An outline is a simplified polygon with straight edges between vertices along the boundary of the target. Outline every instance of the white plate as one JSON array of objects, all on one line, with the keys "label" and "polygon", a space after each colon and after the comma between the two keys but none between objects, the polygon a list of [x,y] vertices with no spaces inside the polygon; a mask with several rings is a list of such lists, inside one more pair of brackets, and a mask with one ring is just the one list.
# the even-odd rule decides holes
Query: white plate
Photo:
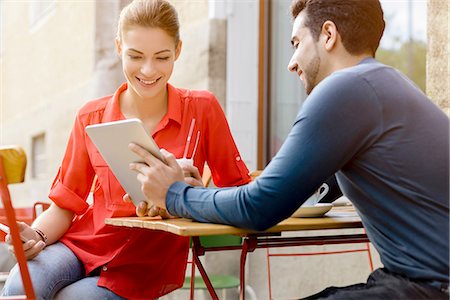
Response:
[{"label": "white plate", "polygon": [[320,217],[327,213],[333,206],[331,203],[319,203],[314,206],[307,206],[301,207],[291,216],[294,217],[301,217],[305,218],[312,217]]}]

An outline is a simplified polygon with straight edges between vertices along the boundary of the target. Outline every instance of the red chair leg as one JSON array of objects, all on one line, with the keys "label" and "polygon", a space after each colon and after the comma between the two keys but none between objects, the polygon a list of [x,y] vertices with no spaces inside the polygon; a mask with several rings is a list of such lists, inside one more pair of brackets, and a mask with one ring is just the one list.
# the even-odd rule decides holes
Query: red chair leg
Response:
[{"label": "red chair leg", "polygon": [[[8,224],[10,228],[14,250],[16,256],[20,271],[25,292],[26,296],[26,299],[36,299],[27,265],[27,262],[20,237],[19,229],[17,225],[16,220],[15,213],[12,205],[9,191],[3,164],[2,158],[0,156],[0,191],[1,197],[6,213]],[[12,299],[11,297],[6,299]]]}]

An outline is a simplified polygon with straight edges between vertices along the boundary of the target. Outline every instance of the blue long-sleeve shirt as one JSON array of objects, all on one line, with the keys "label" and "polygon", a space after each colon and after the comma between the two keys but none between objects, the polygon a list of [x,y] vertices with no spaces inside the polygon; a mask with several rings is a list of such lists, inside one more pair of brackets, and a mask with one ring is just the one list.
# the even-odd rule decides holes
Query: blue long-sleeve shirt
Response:
[{"label": "blue long-sleeve shirt", "polygon": [[172,185],[166,198],[168,211],[172,214],[205,222],[222,223],[250,229],[263,230],[272,226],[291,215],[327,178],[336,172],[339,184],[344,193],[353,203],[360,215],[368,236],[380,255],[383,264],[388,270],[416,279],[449,282],[449,118],[401,73],[372,59],[367,59],[356,66],[333,73],[316,86],[305,102],[297,117],[290,133],[280,150],[257,180],[245,186],[227,189],[205,189],[193,188],[181,182]]}]

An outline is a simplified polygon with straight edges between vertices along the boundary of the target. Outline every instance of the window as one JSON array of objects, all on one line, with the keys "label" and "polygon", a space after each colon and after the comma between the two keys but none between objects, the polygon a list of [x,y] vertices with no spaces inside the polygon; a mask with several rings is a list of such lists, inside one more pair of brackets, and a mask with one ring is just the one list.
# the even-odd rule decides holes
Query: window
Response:
[{"label": "window", "polygon": [[[303,102],[307,97],[303,86],[296,75],[288,72],[287,66],[293,52],[290,43],[292,27],[289,8],[292,0],[260,1],[260,5],[265,5],[268,11],[267,15],[268,41],[266,47],[269,48],[266,62],[269,76],[263,84],[268,86],[267,95],[267,103],[264,107],[263,115],[267,118],[268,122],[264,125],[265,139],[264,149],[258,148],[258,152],[265,153],[262,163],[264,167],[278,151],[288,134]],[[414,81],[418,87],[425,91],[426,71],[426,26],[427,8],[426,1],[400,0],[381,0],[386,24],[386,28],[379,48],[377,52],[376,59],[401,71]]]},{"label": "window", "polygon": [[0,36],[0,60],[3,55],[5,49],[4,47],[5,39],[4,34],[6,21],[5,23],[4,6],[4,4],[2,0],[0,0],[0,29],[1,27]]},{"label": "window", "polygon": [[30,26],[32,27],[36,27],[40,22],[42,20],[55,8],[55,0],[31,0],[30,3],[30,15],[29,13],[30,21]]},{"label": "window", "polygon": [[427,5],[426,1],[400,0],[381,0],[386,24],[385,30],[376,58],[381,62],[396,68],[409,77],[421,90],[425,92],[426,74],[426,68],[427,30],[426,26],[427,20]]},{"label": "window", "polygon": [[47,171],[47,164],[46,143],[46,139],[45,132],[41,134],[37,135],[32,138],[32,178],[37,179],[45,178]]},{"label": "window", "polygon": [[279,1],[270,1],[269,12],[269,65],[268,114],[269,125],[267,129],[268,134],[267,145],[268,149],[264,164],[267,164],[273,156],[277,153],[288,134],[303,102],[306,98],[306,93],[302,84],[300,84],[297,76],[286,69],[293,52],[290,42],[291,38],[292,26],[289,7],[290,9],[291,0],[281,0]]}]

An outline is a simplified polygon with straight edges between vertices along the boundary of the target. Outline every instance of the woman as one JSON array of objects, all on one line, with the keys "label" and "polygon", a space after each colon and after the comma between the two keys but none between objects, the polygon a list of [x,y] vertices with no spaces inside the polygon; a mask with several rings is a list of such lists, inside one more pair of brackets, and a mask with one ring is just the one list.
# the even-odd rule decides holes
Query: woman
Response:
[{"label": "woman", "polygon": [[[156,231],[110,227],[103,224],[106,217],[134,216],[136,208],[129,202],[123,201],[124,191],[85,132],[86,125],[137,117],[141,119],[159,146],[173,153],[180,158],[193,158],[194,164],[201,172],[206,161],[210,166],[215,184],[219,186],[232,186],[244,184],[250,181],[247,168],[241,159],[222,110],[216,98],[209,92],[178,89],[168,84],[176,60],[180,54],[182,44],[179,38],[179,25],[176,10],[165,0],[132,1],[120,14],[116,44],[118,52],[121,57],[126,81],[113,95],[90,101],[78,112],[61,166],[52,186],[49,197],[54,203],[30,226],[20,224],[22,233],[31,240],[24,244],[34,287],[39,298],[82,299],[154,299],[181,287],[183,283],[190,239]],[[5,284],[4,295],[11,295],[23,293],[17,265]],[[97,175],[97,180],[94,187],[93,204],[85,203]],[[167,217],[163,211],[155,210]]]}]

